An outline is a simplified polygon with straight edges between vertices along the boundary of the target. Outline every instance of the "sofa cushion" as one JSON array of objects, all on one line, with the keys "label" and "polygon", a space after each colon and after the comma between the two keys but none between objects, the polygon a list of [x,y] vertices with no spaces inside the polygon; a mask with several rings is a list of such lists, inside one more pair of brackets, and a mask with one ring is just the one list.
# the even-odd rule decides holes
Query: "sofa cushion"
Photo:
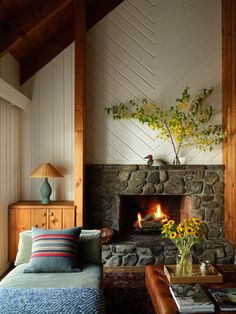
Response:
[{"label": "sofa cushion", "polygon": [[21,264],[28,263],[31,257],[32,249],[32,231],[30,230],[28,231],[20,232],[19,237],[18,251],[16,257],[15,263],[14,264],[15,266],[19,266]]},{"label": "sofa cushion", "polygon": [[78,247],[79,236],[81,231],[80,227],[76,228],[73,228],[61,230],[48,230],[37,228],[32,228],[32,253],[29,265],[24,271],[25,273],[38,272],[77,272],[81,270],[78,267],[77,251]]}]

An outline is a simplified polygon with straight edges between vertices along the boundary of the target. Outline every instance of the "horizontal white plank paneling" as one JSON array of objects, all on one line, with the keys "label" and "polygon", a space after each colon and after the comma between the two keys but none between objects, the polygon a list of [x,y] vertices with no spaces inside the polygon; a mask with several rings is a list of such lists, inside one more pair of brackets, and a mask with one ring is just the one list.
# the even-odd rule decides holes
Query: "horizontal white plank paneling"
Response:
[{"label": "horizontal white plank paneling", "polygon": [[[87,130],[86,163],[145,163],[143,157],[150,153],[159,158],[164,158],[172,163],[173,156],[171,145],[156,138],[156,134],[143,125],[133,121],[114,121],[104,113],[105,106],[109,106],[132,99],[136,101],[146,97],[156,101],[163,107],[170,106],[181,93],[186,86],[190,86],[192,95],[202,88],[216,87],[214,93],[211,97],[210,101],[216,111],[216,121],[221,121],[221,5],[220,0],[126,0],[88,32],[87,41]],[[186,163],[195,164],[209,163],[216,164],[222,162],[221,153],[221,147],[209,153],[203,153],[193,149],[186,151]]]},{"label": "horizontal white plank paneling", "polygon": [[33,179],[29,178],[30,172],[43,162],[50,162],[64,174],[64,178],[50,178],[49,180],[53,191],[51,199],[62,200],[66,199],[69,200],[73,199],[73,111],[74,113],[73,96],[74,90],[73,83],[74,77],[73,62],[74,46],[71,45],[41,70],[29,81],[22,87],[29,92],[27,93],[32,95],[32,104],[21,116],[22,129],[21,134],[21,146],[22,144],[21,159],[21,199],[37,200],[40,199],[40,187],[42,184],[42,179]]},{"label": "horizontal white plank paneling", "polygon": [[[20,157],[19,143],[20,125],[20,109],[11,105],[6,101],[0,98],[0,275],[3,274],[8,266],[8,205],[18,200],[19,199]],[[12,85],[18,88],[19,70],[17,62],[8,54],[1,58],[0,59],[0,78]]]}]

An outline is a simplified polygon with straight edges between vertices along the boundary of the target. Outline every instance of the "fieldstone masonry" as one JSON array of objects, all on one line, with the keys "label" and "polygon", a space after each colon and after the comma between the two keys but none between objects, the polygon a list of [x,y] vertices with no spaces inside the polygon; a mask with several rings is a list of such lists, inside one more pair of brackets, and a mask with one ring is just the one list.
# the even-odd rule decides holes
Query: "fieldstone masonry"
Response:
[{"label": "fieldstone masonry", "polygon": [[[196,248],[194,254],[196,261],[208,259],[213,263],[232,263],[234,260],[234,246],[224,238],[224,166],[220,165],[174,165],[151,167],[144,165],[88,165],[86,170],[86,189],[87,207],[86,216],[89,227],[101,228],[102,227],[109,227],[119,231],[119,217],[120,195],[166,195],[170,194],[191,196],[191,215],[194,217],[199,217],[204,220],[208,233],[208,239]],[[130,236],[127,240],[120,243],[113,243],[103,247],[103,262],[108,266],[128,266],[154,264],[173,264],[175,260],[176,250],[174,244],[170,241],[157,236],[156,237],[142,236]]]}]

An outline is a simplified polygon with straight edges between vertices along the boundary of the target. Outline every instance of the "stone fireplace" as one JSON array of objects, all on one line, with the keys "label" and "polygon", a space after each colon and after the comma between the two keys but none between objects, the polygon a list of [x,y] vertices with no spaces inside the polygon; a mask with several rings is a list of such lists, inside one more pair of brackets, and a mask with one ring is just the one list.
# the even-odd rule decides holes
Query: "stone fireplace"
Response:
[{"label": "stone fireplace", "polygon": [[159,202],[166,215],[178,221],[183,217],[199,217],[204,220],[208,231],[208,239],[196,248],[195,261],[208,258],[214,263],[232,263],[234,258],[234,247],[224,238],[224,167],[220,165],[187,165],[151,167],[144,165],[88,165],[86,171],[86,225],[90,228],[97,228],[108,227],[116,230],[117,237],[114,238],[111,244],[103,246],[103,258],[105,265],[135,265],[139,266],[149,264],[172,264],[175,260],[176,249],[171,241],[161,238],[160,233],[155,234],[149,233],[136,234],[133,227],[136,219],[137,211],[141,211],[142,217],[151,213],[144,213],[150,204]]}]

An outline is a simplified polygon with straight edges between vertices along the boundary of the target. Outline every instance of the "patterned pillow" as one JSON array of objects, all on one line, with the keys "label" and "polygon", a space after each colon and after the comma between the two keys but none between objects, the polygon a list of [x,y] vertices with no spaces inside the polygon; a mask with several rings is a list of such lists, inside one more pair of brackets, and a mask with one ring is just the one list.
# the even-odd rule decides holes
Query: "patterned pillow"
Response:
[{"label": "patterned pillow", "polygon": [[77,226],[77,228],[66,229],[62,230],[48,230],[36,228],[32,228],[32,253],[29,265],[25,268],[24,273],[38,273],[45,272],[49,273],[58,272],[77,272],[81,270],[78,268],[77,251],[78,241],[80,236],[81,228]]}]

